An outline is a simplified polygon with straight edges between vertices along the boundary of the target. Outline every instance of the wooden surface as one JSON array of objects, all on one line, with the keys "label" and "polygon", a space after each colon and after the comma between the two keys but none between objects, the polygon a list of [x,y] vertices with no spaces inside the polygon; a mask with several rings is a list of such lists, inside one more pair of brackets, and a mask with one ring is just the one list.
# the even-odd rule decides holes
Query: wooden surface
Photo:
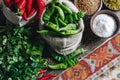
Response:
[{"label": "wooden surface", "polygon": [[[109,38],[103,39],[99,38],[96,36],[91,32],[89,24],[90,24],[90,20],[91,16],[85,16],[84,21],[85,26],[85,30],[83,34],[83,38],[81,43],[80,46],[81,47],[82,47],[87,50],[86,54],[80,56],[78,57],[82,57],[87,54],[91,51],[93,50],[107,40]],[[0,12],[0,27],[2,25],[3,26],[5,22],[5,17],[3,17],[2,10]],[[58,75],[59,74],[64,70],[54,70],[56,71],[51,71],[49,72],[54,73]],[[114,13],[117,14],[120,19],[120,11]],[[54,63],[53,59],[52,61],[51,58],[48,58],[48,60],[52,63]],[[106,9],[104,5],[103,5],[102,9]],[[1,7],[1,0],[0,1],[0,9]],[[3,18],[1,18],[2,15]]]}]

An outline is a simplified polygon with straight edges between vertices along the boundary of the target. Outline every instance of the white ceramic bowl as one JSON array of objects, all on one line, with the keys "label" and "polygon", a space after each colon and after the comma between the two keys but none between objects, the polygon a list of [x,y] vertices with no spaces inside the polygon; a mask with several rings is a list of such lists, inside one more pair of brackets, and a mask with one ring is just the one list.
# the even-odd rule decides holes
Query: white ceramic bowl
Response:
[{"label": "white ceramic bowl", "polygon": [[[102,10],[98,12],[93,15],[90,22],[90,27],[93,33],[97,36],[101,38],[108,38],[116,34],[119,30],[120,24],[118,16],[111,11],[109,10]],[[106,14],[112,17],[115,21],[116,25],[116,29],[111,36],[106,37],[102,36],[97,33],[96,32],[93,28],[93,24],[94,20],[96,17],[97,16],[101,14]],[[108,25],[108,27],[109,27],[109,26]]]}]

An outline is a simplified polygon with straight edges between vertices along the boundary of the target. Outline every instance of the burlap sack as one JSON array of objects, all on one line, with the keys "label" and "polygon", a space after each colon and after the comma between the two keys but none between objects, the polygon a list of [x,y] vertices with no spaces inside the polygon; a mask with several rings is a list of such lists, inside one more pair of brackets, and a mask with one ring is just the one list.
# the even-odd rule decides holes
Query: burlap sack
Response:
[{"label": "burlap sack", "polygon": [[[65,37],[51,36],[46,34],[42,35],[41,36],[45,39],[48,44],[48,46],[49,44],[51,48],[58,53],[62,55],[67,55],[71,53],[76,50],[81,41],[84,29],[84,26],[83,19],[80,19],[78,23],[79,23],[79,26],[80,32],[76,34],[69,36]],[[41,26],[42,28],[44,24],[44,20],[43,22],[42,18],[41,16],[40,24],[39,28],[40,26],[40,29],[42,29]],[[70,6],[74,6],[73,8],[75,7],[76,9],[77,10],[73,9],[73,10],[71,9],[73,12],[78,12],[78,9],[72,4],[69,0],[68,2],[73,5]],[[65,3],[64,0],[62,1],[63,0],[59,0],[64,3]],[[42,15],[43,17],[44,12]]]},{"label": "burlap sack", "polygon": [[23,26],[30,22],[35,15],[36,13],[32,16],[28,18],[28,21],[25,21],[22,17],[22,16],[15,15],[17,14],[13,12],[4,4],[4,1],[2,1],[3,8],[3,12],[4,16],[8,19],[6,20],[9,20],[11,23],[16,24],[20,26]]}]

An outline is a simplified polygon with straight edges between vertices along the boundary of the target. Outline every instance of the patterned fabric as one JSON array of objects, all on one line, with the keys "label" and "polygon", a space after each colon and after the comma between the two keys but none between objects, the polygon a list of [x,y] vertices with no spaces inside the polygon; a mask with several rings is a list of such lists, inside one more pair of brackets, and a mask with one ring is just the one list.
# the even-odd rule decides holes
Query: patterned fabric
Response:
[{"label": "patterned fabric", "polygon": [[[120,80],[120,79],[117,79],[117,75],[119,74],[120,71],[120,56],[119,56],[110,62],[109,63],[94,73],[94,74],[88,77],[86,80]],[[116,70],[119,70],[116,72]],[[115,70],[115,71],[114,70]],[[113,71],[114,71],[114,72]],[[109,74],[108,74],[109,73]],[[110,74],[111,74],[111,75]]]},{"label": "patterned fabric", "polygon": [[113,66],[105,72],[93,80],[120,80],[120,62],[118,63],[117,64]]},{"label": "patterned fabric", "polygon": [[[120,62],[120,55],[119,57],[120,53],[120,34],[117,34],[117,35],[113,37],[113,38],[109,40],[93,51],[80,60],[77,64],[63,72],[63,73],[59,75],[55,78],[53,79],[56,80],[120,80],[120,78],[119,79],[117,78],[104,78],[102,79],[100,74],[101,74],[106,71],[106,70],[110,68],[111,71],[111,65],[112,67],[115,63],[118,64],[115,62]],[[108,76],[103,74],[103,75],[102,77]],[[118,75],[119,78],[120,76],[120,74],[115,74]],[[113,72],[113,75],[115,71],[113,70],[112,74]],[[120,72],[119,70],[118,73]],[[114,69],[116,70],[118,69]],[[100,77],[97,77],[98,76]]]}]

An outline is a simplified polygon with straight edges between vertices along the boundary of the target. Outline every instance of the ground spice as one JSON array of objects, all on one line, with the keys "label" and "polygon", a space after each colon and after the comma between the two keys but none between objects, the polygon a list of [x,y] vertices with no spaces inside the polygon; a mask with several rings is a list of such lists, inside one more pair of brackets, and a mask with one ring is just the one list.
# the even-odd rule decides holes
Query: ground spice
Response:
[{"label": "ground spice", "polygon": [[104,0],[105,5],[109,8],[115,10],[120,10],[120,0]]},{"label": "ground spice", "polygon": [[85,12],[86,14],[90,15],[96,12],[99,8],[101,4],[101,0],[75,0],[76,7],[80,10]]},{"label": "ground spice", "polygon": [[93,29],[95,33],[101,37],[108,37],[112,36],[115,31],[117,27],[116,23],[114,18],[109,15],[105,14],[101,14],[97,16],[96,17],[93,22]]}]

